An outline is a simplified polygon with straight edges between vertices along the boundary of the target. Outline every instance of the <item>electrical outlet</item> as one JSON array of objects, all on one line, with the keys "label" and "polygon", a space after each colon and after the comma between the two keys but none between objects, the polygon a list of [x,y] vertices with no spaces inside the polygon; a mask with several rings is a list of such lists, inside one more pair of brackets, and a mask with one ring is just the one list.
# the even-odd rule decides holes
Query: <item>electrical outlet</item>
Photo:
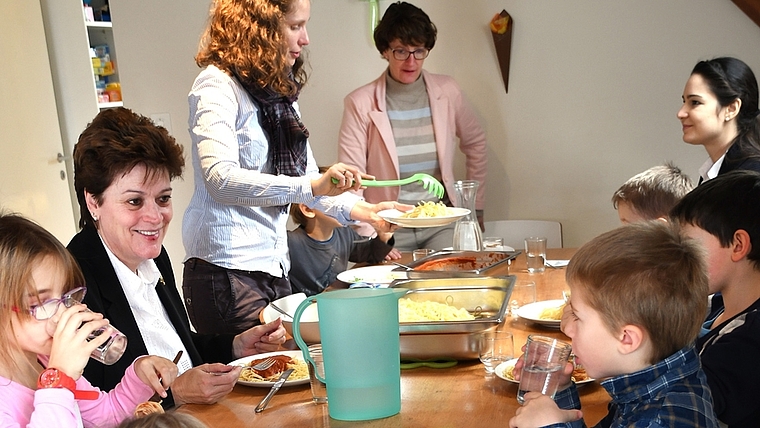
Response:
[{"label": "electrical outlet", "polygon": [[160,126],[165,128],[170,134],[172,133],[171,122],[171,118],[169,113],[155,113],[150,115],[151,120],[153,121],[156,126]]}]

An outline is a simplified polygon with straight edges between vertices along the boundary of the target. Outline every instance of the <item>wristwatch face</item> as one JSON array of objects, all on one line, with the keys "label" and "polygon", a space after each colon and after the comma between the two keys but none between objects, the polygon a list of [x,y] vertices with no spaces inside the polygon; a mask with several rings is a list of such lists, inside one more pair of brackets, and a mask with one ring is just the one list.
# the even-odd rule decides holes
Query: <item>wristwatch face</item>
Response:
[{"label": "wristwatch face", "polygon": [[58,369],[48,368],[41,373],[38,382],[38,388],[65,388],[74,391],[76,385],[75,381],[64,373],[59,371]]},{"label": "wristwatch face", "polygon": [[59,386],[60,380],[60,375],[58,369],[45,369],[40,375],[38,385],[41,388],[53,388]]}]

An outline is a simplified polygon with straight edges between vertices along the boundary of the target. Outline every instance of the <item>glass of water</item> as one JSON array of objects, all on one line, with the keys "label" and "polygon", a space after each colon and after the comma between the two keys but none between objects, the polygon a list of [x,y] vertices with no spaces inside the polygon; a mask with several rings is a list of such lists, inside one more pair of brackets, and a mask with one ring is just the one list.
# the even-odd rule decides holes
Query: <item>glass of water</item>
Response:
[{"label": "glass of water", "polygon": [[512,333],[503,331],[497,332],[487,332],[482,335],[480,340],[479,355],[480,360],[484,365],[485,371],[490,374],[494,372],[495,368],[500,364],[514,358],[514,342]]}]

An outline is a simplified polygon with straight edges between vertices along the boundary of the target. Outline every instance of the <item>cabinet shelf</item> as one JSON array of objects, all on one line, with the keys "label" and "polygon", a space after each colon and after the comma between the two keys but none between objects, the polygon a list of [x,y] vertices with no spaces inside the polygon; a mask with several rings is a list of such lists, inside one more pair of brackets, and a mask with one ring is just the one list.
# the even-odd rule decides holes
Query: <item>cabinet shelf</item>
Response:
[{"label": "cabinet shelf", "polygon": [[115,101],[117,102],[98,103],[98,108],[101,109],[113,108],[118,107],[122,107],[124,102],[120,101]]},{"label": "cabinet shelf", "polygon": [[112,22],[108,21],[86,21],[86,26],[92,28],[112,28]]}]

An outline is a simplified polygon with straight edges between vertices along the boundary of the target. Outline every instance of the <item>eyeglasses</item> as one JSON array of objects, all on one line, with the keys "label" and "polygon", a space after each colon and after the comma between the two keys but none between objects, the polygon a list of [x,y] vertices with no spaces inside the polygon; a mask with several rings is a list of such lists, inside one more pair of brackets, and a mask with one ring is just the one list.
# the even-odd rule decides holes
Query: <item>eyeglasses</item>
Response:
[{"label": "eyeglasses", "polygon": [[422,60],[426,58],[429,54],[429,49],[423,48],[415,49],[414,51],[410,51],[406,49],[400,48],[392,49],[393,56],[396,60],[403,61],[407,60],[412,54],[416,60]]},{"label": "eyeglasses", "polygon": [[[86,293],[86,287],[78,287],[62,295],[61,298],[55,299],[50,299],[38,305],[30,305],[29,312],[36,320],[46,320],[52,317],[57,311],[59,305],[63,303],[66,308],[70,307],[74,304],[81,304]],[[14,307],[13,310],[18,312],[18,309]]]}]

